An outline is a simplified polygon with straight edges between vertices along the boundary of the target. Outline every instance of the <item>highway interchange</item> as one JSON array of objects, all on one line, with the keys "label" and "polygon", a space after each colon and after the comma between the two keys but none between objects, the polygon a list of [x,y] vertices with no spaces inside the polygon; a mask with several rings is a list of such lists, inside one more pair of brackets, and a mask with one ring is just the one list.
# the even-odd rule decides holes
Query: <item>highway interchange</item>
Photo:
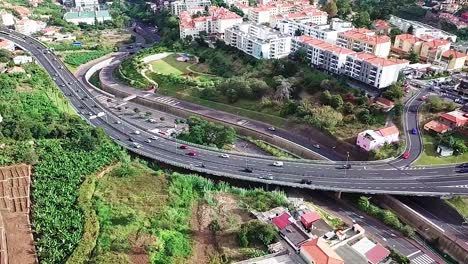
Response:
[{"label": "highway interchange", "polygon": [[[188,151],[179,148],[180,144],[171,139],[143,131],[136,135],[134,130],[140,130],[133,125],[121,119],[95,100],[91,92],[93,88],[77,79],[56,56],[37,40],[7,29],[0,29],[0,37],[12,41],[18,46],[30,52],[37,62],[42,65],[70,101],[73,107],[81,113],[92,113],[80,115],[92,125],[101,128],[118,144],[140,155],[182,168],[202,173],[257,182],[261,182],[294,187],[335,191],[430,196],[448,196],[456,194],[468,195],[468,174],[456,173],[453,166],[430,167],[422,168],[409,166],[421,151],[421,142],[419,136],[407,133],[408,148],[412,154],[410,159],[397,159],[387,163],[383,162],[368,163],[362,162],[353,165],[350,170],[340,169],[344,162],[317,162],[305,160],[284,161],[284,167],[277,167],[271,166],[276,159],[269,157],[256,157],[230,153],[230,159],[220,157],[221,152],[208,149],[190,146],[190,150],[196,150],[198,155],[194,157],[187,155]],[[406,114],[404,123],[406,131],[417,125],[417,110],[421,103],[414,97],[405,107]],[[158,138],[150,143],[145,142],[149,138]],[[246,167],[251,167],[253,171],[249,172],[244,171]],[[134,148],[135,142],[142,147]],[[302,184],[306,180],[311,184]],[[130,136],[134,142],[129,141]]]}]

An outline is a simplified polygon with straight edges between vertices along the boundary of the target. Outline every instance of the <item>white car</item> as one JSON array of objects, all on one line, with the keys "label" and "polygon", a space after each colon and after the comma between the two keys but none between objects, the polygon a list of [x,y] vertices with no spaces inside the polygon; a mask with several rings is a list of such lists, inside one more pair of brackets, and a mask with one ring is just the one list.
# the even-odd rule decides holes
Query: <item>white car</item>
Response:
[{"label": "white car", "polygon": [[283,167],[283,165],[284,165],[282,161],[275,161],[274,163],[273,161],[273,166],[278,167]]},{"label": "white car", "polygon": [[152,142],[151,139],[147,139],[146,141],[147,143],[151,143]]},{"label": "white car", "polygon": [[152,136],[151,139],[153,140],[157,140],[159,138],[156,136]]},{"label": "white car", "polygon": [[136,130],[135,129],[134,134],[139,135],[140,133],[140,131]]},{"label": "white car", "polygon": [[224,153],[219,157],[225,158],[229,158],[230,156],[228,154]]},{"label": "white car", "polygon": [[133,145],[133,147],[138,148],[142,147],[141,146],[140,144],[134,142]]}]

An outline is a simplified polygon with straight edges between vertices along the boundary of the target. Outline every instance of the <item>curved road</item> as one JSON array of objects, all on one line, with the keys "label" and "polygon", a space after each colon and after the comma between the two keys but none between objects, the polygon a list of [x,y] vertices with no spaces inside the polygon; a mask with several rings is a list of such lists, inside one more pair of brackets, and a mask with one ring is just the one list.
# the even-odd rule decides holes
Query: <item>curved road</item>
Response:
[{"label": "curved road", "polygon": [[[397,160],[391,163],[355,165],[351,170],[340,169],[338,164],[327,164],[301,160],[295,161],[286,161],[283,168],[271,166],[275,159],[268,157],[250,157],[234,154],[228,159],[221,158],[219,152],[201,148],[197,149],[198,155],[194,157],[187,155],[187,150],[178,149],[177,141],[159,137],[151,143],[144,142],[150,137],[156,136],[143,130],[139,135],[131,134],[138,128],[122,120],[96,101],[91,93],[92,87],[87,86],[78,80],[52,52],[48,51],[46,46],[34,39],[10,30],[2,29],[0,33],[0,37],[13,41],[17,45],[30,52],[45,69],[68,98],[73,106],[81,112],[86,111],[92,114],[81,116],[92,125],[103,128],[110,137],[118,144],[140,155],[179,167],[202,173],[251,181],[303,188],[336,191],[431,196],[445,196],[455,194],[468,194],[468,174],[453,174],[453,167],[440,167],[413,169],[412,167],[405,168],[407,161]],[[142,146],[136,149],[128,137],[132,138]],[[254,168],[252,173],[244,171],[246,166]],[[303,179],[310,180],[312,184],[300,184]],[[202,162],[206,168],[201,167]]]}]

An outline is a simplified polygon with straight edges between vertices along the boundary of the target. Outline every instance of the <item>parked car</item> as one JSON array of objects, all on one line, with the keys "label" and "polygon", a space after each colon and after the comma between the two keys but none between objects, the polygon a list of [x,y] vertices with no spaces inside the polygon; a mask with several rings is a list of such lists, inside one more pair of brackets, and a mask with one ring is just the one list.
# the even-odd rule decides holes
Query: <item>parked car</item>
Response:
[{"label": "parked car", "polygon": [[284,165],[282,161],[274,161],[273,164],[273,166],[278,167],[283,167],[283,165]]},{"label": "parked car", "polygon": [[409,151],[405,151],[403,155],[404,160],[405,159],[408,159],[410,156],[410,152]]},{"label": "parked car", "polygon": [[320,149],[320,145],[318,144],[313,145],[315,148]]}]

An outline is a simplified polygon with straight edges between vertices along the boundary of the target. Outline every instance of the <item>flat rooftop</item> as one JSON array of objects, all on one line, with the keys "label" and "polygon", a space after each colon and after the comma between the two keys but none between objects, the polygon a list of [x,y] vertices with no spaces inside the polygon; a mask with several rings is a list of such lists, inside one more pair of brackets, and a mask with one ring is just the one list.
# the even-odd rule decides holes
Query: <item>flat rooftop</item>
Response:
[{"label": "flat rooftop", "polygon": [[346,244],[345,245],[338,247],[335,251],[344,261],[345,263],[360,264],[367,264],[367,258],[361,254],[359,253],[350,246]]},{"label": "flat rooftop", "polygon": [[[302,243],[307,240],[311,238],[305,231],[300,228],[297,224],[293,223],[293,224],[288,225],[287,227],[280,231],[281,234],[289,240],[296,246],[300,245]],[[300,221],[298,224],[301,224]]]},{"label": "flat rooftop", "polygon": [[254,258],[238,262],[232,263],[235,264],[296,264],[296,262],[286,253],[278,253],[276,254],[272,254],[256,258]]}]

